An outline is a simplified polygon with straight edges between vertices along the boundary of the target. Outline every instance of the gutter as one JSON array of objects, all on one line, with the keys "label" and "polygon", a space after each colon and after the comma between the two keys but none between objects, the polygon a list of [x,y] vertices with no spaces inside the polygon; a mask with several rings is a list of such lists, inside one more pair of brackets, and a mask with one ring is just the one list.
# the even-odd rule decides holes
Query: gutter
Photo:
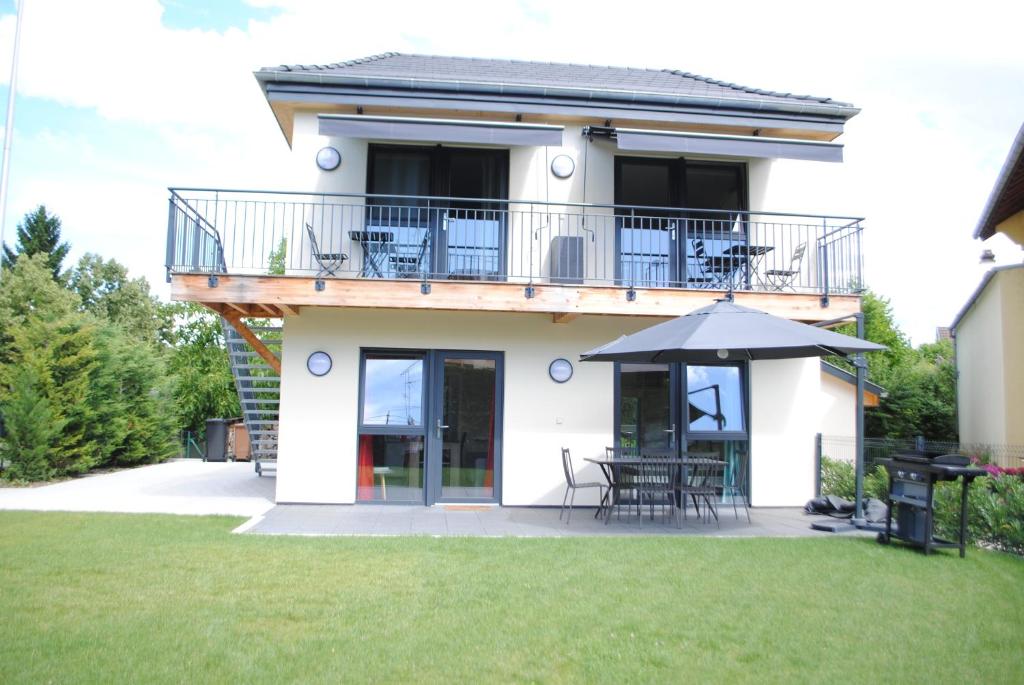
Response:
[{"label": "gutter", "polygon": [[503,96],[523,95],[547,97],[557,96],[592,102],[611,101],[637,104],[648,103],[698,107],[708,109],[737,110],[830,116],[847,120],[859,113],[860,109],[845,103],[826,104],[817,102],[766,101],[753,98],[708,97],[695,95],[675,95],[645,91],[544,86],[491,82],[425,79],[378,76],[370,77],[328,73],[300,72],[271,69],[262,69],[253,73],[266,95],[268,83],[283,82],[314,84],[355,86],[367,89],[386,89],[417,91],[449,92]]}]

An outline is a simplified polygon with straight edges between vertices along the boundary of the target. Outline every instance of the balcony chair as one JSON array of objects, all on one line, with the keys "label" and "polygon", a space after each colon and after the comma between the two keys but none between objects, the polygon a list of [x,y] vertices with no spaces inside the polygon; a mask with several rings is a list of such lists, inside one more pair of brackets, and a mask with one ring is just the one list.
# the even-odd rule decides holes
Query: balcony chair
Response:
[{"label": "balcony chair", "polygon": [[318,279],[325,275],[334,276],[342,267],[345,261],[349,259],[348,255],[344,253],[326,253],[322,251],[319,245],[314,231],[311,225],[307,223],[305,226],[310,243],[312,256],[320,268],[317,274]]},{"label": "balcony chair", "polygon": [[703,239],[691,239],[693,260],[698,270],[697,276],[687,276],[687,283],[699,287],[714,287],[727,281],[733,270],[733,265],[735,258],[728,257],[714,257],[708,256]]},{"label": "balcony chair", "polygon": [[[679,482],[679,463],[675,458],[674,451],[655,452],[645,451],[642,456],[637,481],[638,504],[641,526],[643,521],[643,507],[646,502],[650,510],[650,518],[654,520],[654,505],[660,504],[663,520],[666,516],[666,505],[668,514],[673,517],[678,517],[677,508],[677,489]],[[681,526],[681,518],[676,518],[677,523]],[[673,461],[667,463],[666,458]]]},{"label": "balcony chair", "polygon": [[[570,451],[568,448],[562,448],[562,460],[564,472],[566,480],[566,489],[559,518],[561,520],[566,508],[566,502],[567,498],[569,511],[566,520],[566,524],[569,524],[574,504],[575,493],[577,489],[598,488],[599,492],[599,500],[602,504],[598,508],[595,517],[599,514],[605,499],[604,491],[607,486],[604,484],[596,482],[577,482],[571,460]],[[570,498],[570,490],[573,492]]]},{"label": "balcony chair", "polygon": [[423,264],[427,254],[430,235],[428,231],[422,240],[415,254],[399,252],[397,248],[392,245],[392,250],[389,255],[389,260],[393,270],[397,278],[415,278],[424,275]]},{"label": "balcony chair", "polygon": [[787,289],[793,290],[793,284],[800,273],[801,269],[801,263],[806,251],[806,241],[797,245],[792,255],[788,268],[784,269],[770,269],[765,271],[765,280],[771,289],[777,291],[781,291]]}]

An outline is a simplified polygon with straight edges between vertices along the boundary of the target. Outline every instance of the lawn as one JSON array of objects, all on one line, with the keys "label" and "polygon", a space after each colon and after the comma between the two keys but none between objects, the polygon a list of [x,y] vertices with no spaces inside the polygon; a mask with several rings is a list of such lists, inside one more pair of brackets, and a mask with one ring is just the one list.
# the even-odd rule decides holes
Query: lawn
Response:
[{"label": "lawn", "polygon": [[972,549],[964,561],[946,552],[927,558],[905,548],[880,546],[868,539],[577,538],[573,539],[295,538],[231,535],[238,518],[8,512],[0,514],[0,682],[609,682],[1024,682],[1024,560]]}]

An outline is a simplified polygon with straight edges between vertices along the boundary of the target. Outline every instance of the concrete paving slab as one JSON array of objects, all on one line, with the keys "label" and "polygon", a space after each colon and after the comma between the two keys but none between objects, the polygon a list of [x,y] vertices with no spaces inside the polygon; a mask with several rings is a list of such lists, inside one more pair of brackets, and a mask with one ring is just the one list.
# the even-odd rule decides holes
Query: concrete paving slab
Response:
[{"label": "concrete paving slab", "polygon": [[392,536],[411,535],[505,537],[644,536],[785,537],[830,535],[811,528],[810,523],[817,518],[805,515],[801,509],[751,509],[751,524],[741,510],[737,519],[730,508],[720,510],[721,524],[701,522],[690,509],[688,519],[679,526],[656,515],[655,520],[645,519],[641,526],[636,515],[617,520],[614,516],[607,526],[602,520],[593,518],[594,509],[577,508],[569,525],[559,519],[558,508],[501,507],[473,510],[453,510],[439,506],[431,507],[392,505],[277,505],[244,528],[244,532],[255,534],[290,535]]}]

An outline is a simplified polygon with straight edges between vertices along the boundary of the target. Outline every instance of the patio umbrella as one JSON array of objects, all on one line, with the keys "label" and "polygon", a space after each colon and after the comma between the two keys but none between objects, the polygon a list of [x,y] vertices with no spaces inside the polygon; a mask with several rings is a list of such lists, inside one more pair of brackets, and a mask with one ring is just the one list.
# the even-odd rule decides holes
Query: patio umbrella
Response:
[{"label": "patio umbrella", "polygon": [[[726,301],[720,302],[618,339],[581,355],[581,361],[611,361],[640,363],[677,362],[700,363],[737,360],[768,360],[837,355],[846,356],[887,349],[881,345],[779,317]],[[862,522],[861,501],[863,490],[863,388],[865,366],[862,359],[854,359],[857,372],[855,480],[856,484],[855,521]],[[863,336],[863,317],[858,314],[858,334]]]},{"label": "patio umbrella", "polygon": [[772,315],[765,312],[737,305],[727,301],[720,301],[691,313],[620,338],[581,355],[581,361],[612,361],[641,363],[678,362],[701,363],[732,360],[782,359],[834,355],[846,356],[862,352],[884,350],[884,346]]}]

